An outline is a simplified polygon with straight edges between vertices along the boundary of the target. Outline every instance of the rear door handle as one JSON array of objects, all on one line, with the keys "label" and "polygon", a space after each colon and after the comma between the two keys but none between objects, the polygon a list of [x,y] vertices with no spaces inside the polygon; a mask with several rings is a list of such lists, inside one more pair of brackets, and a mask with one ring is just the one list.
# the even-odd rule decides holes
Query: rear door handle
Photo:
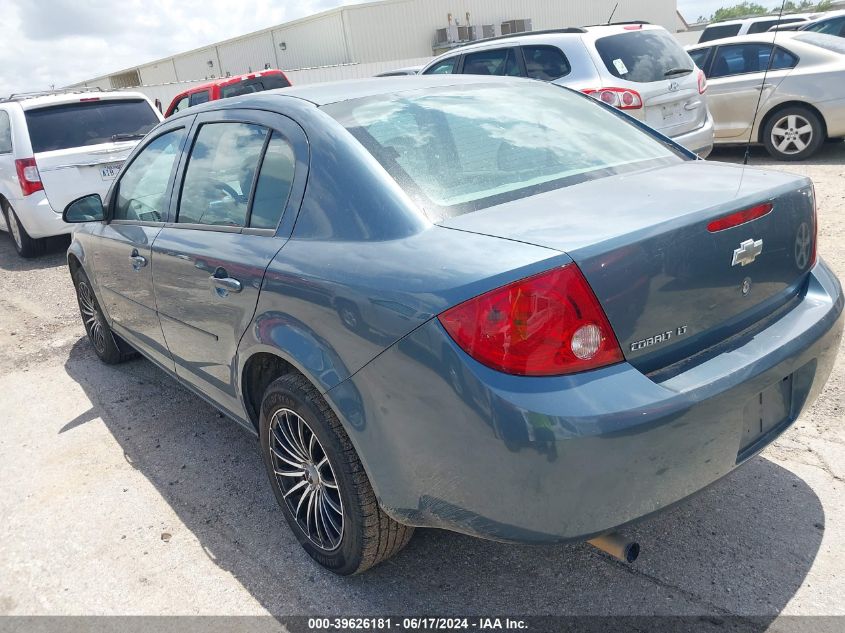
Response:
[{"label": "rear door handle", "polygon": [[140,255],[137,249],[133,249],[129,258],[130,258],[134,270],[139,270],[147,265],[148,261],[146,257]]},{"label": "rear door handle", "polygon": [[763,83],[758,87],[761,91],[771,89],[775,87],[774,84],[768,83]]},{"label": "rear door handle", "polygon": [[228,293],[238,293],[242,291],[243,287],[242,283],[238,280],[229,276],[226,270],[222,268],[217,268],[214,273],[210,278],[211,283],[215,288],[218,295],[224,297],[228,295]]}]

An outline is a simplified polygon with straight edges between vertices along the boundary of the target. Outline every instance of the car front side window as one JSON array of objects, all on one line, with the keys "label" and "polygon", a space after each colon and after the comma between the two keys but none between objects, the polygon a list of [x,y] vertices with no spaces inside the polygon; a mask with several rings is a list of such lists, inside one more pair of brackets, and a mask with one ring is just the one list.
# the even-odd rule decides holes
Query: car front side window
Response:
[{"label": "car front side window", "polygon": [[186,96],[177,102],[173,109],[172,114],[174,114],[189,107],[188,100],[190,99]]},{"label": "car front side window", "polygon": [[146,222],[161,222],[169,199],[165,196],[172,173],[177,160],[185,133],[182,127],[157,137],[147,145],[124,171],[118,184],[112,219]]},{"label": "car front side window", "polygon": [[197,134],[186,169],[177,218],[178,223],[198,224],[231,227],[246,227],[248,205],[255,176],[268,134],[267,128],[252,124],[228,122],[203,124]]},{"label": "car front side window", "polygon": [[745,74],[764,72],[768,66],[770,70],[779,70],[794,67],[798,60],[794,55],[779,47],[775,47],[774,59],[771,55],[771,44],[750,43],[721,46],[717,49],[710,71],[710,77],[717,78]]},{"label": "car front side window", "polygon": [[205,90],[203,91],[194,93],[190,95],[189,102],[191,106],[197,105],[208,102],[210,99],[209,91]]},{"label": "car front side window", "polygon": [[458,57],[453,57],[446,59],[439,62],[425,71],[424,74],[450,74],[454,72]]}]

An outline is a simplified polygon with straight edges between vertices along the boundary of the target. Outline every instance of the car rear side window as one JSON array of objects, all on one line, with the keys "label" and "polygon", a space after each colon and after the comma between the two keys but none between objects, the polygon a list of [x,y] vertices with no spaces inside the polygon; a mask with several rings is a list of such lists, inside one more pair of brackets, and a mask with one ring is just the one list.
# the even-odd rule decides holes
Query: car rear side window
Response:
[{"label": "car rear side window", "polygon": [[277,132],[273,132],[261,164],[252,204],[249,223],[250,228],[276,229],[288,199],[294,174],[295,160],[293,149],[286,139]]},{"label": "car rear side window", "polygon": [[203,91],[194,93],[190,95],[189,100],[189,104],[192,106],[197,105],[208,102],[210,100],[210,96],[209,91],[205,90]]},{"label": "car rear side window", "polygon": [[5,110],[0,110],[0,154],[9,153],[12,151],[11,129],[10,124],[10,118],[8,114]]},{"label": "car rear side window", "polygon": [[160,121],[149,103],[142,99],[122,100],[100,100],[93,97],[88,101],[30,109],[25,112],[33,152],[37,153],[141,138]]},{"label": "car rear side window", "polygon": [[[709,73],[709,77],[714,78],[744,74],[761,72],[765,71],[770,59],[773,45],[769,43],[748,43],[722,46],[717,48]],[[798,61],[797,57],[782,48],[776,46],[774,55],[769,70],[777,70],[795,67]]]},{"label": "car rear side window", "polygon": [[590,98],[553,85],[536,82],[527,89],[523,84],[473,84],[345,101],[323,107],[353,134],[407,193],[434,220],[625,171],[681,162],[682,158],[661,141],[636,127],[623,115],[599,105]]},{"label": "car rear side window", "polygon": [[249,198],[259,161],[268,133],[266,128],[254,124],[224,122],[220,123],[206,123],[200,128],[192,148],[183,183],[177,219],[177,223],[183,223],[235,227],[245,227]]},{"label": "car rear side window", "polygon": [[564,53],[558,48],[554,46],[522,46],[527,76],[534,79],[551,81],[567,75],[571,72],[571,67]]},{"label": "car rear side window", "polygon": [[709,48],[696,49],[698,50],[689,51],[689,54],[696,66],[701,69],[705,69],[706,65],[706,61],[709,53],[711,49]]},{"label": "car rear side window", "polygon": [[179,155],[185,132],[182,128],[158,136],[146,146],[123,172],[117,186],[117,191],[112,218],[118,220],[153,222],[162,221],[168,206],[169,198],[165,196],[176,161]]},{"label": "car rear side window", "polygon": [[454,72],[458,57],[456,56],[442,60],[425,71],[424,74],[450,74]]},{"label": "car rear side window", "polygon": [[465,54],[462,72],[463,74],[505,76],[520,76],[521,72],[516,58],[515,49],[510,48],[488,50]]},{"label": "car rear side window", "polygon": [[730,25],[712,26],[706,27],[698,41],[701,43],[718,39],[736,36],[739,32],[741,28],[741,24],[734,24]]},{"label": "car rear side window", "polygon": [[682,76],[681,70],[688,69],[692,73],[692,64],[690,58],[674,37],[664,30],[634,30],[599,38],[595,44],[596,48],[608,71],[614,76],[628,81],[644,83],[662,81],[669,77]]}]

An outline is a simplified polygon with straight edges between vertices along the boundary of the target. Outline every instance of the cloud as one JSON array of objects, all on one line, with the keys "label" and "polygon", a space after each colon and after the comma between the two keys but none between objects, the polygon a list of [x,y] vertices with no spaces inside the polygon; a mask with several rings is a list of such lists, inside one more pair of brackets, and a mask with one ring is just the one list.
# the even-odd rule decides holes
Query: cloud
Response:
[{"label": "cloud", "polygon": [[58,87],[127,68],[335,7],[361,0],[302,0],[282,3],[272,0],[256,0],[234,3],[229,0],[87,0],[0,0],[0,11],[4,24],[3,44],[0,48],[0,97],[15,92],[48,89],[54,85]]}]

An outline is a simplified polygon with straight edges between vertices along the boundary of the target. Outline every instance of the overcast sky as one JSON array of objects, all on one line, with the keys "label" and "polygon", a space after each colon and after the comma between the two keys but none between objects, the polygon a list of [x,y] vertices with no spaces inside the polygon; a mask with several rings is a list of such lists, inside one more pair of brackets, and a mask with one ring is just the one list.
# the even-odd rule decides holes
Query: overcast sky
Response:
[{"label": "overcast sky", "polygon": [[[58,87],[140,64],[337,6],[362,0],[4,0],[0,0],[0,13],[4,26],[0,51],[0,97],[15,91],[45,89],[54,84]],[[707,15],[733,0],[678,0],[678,5],[689,22],[701,15]]]}]

